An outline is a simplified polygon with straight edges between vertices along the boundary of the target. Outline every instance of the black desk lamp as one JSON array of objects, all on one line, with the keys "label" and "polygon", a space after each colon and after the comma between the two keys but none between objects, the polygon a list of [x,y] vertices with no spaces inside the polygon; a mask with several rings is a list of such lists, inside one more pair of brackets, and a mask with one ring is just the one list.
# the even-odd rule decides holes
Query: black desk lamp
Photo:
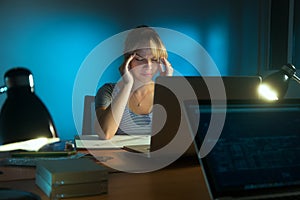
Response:
[{"label": "black desk lamp", "polygon": [[57,133],[52,119],[47,109],[40,99],[35,95],[34,90],[34,85],[32,73],[28,69],[22,68],[13,68],[5,73],[4,77],[6,85],[0,88],[0,93],[6,92],[7,97],[1,109],[0,116],[0,146],[6,144],[34,139],[42,137],[51,138],[57,137]]},{"label": "black desk lamp", "polygon": [[263,79],[262,83],[259,89],[260,96],[268,100],[275,100],[282,99],[285,95],[287,91],[290,80],[292,79],[296,81],[300,84],[300,79],[296,74],[296,68],[291,64],[286,64],[278,71],[270,75]]}]

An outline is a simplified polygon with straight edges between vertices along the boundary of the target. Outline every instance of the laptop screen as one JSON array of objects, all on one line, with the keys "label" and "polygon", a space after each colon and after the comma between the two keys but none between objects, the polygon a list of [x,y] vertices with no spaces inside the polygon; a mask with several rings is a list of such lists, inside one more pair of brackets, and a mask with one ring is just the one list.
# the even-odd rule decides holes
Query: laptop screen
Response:
[{"label": "laptop screen", "polygon": [[[229,101],[227,105],[225,121],[221,134],[212,150],[204,157],[200,159],[211,194],[214,198],[228,196],[247,196],[245,195],[272,193],[281,189],[291,189],[300,185],[300,104],[296,104],[288,101],[276,103],[237,101]],[[185,102],[187,116],[192,130],[197,132],[194,143],[199,153],[201,146],[210,141],[211,137],[204,138],[211,122],[212,109],[209,103],[201,101],[196,102]],[[197,124],[194,120],[197,113],[201,117]],[[218,112],[225,111],[217,108],[213,112]],[[200,126],[195,130],[195,124]]]},{"label": "laptop screen", "polygon": [[[185,133],[188,128],[185,117],[183,115],[184,100],[193,99],[199,99],[206,100],[212,98],[212,96],[218,96],[214,98],[225,99],[223,98],[232,99],[259,99],[257,89],[261,82],[261,77],[257,76],[224,76],[220,77],[216,76],[209,76],[205,77],[201,76],[159,76],[155,81],[155,91],[153,113],[152,131],[153,137],[151,137],[151,151],[155,151],[161,149],[171,142],[175,137],[177,133]],[[192,142],[186,153],[190,155],[194,153],[193,145]],[[222,87],[220,87],[220,83],[224,84],[224,88],[226,95],[222,96]]]}]

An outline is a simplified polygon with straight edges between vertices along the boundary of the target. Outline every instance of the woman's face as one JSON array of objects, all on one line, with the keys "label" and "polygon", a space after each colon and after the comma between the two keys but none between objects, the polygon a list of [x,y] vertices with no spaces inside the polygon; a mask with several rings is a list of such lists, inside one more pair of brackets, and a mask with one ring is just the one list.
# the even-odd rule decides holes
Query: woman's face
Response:
[{"label": "woman's face", "polygon": [[142,82],[147,82],[151,81],[153,77],[157,72],[160,66],[160,60],[155,58],[152,53],[151,49],[143,49],[135,52],[136,55],[135,56],[131,62],[130,67],[130,71],[136,79],[137,79]]}]

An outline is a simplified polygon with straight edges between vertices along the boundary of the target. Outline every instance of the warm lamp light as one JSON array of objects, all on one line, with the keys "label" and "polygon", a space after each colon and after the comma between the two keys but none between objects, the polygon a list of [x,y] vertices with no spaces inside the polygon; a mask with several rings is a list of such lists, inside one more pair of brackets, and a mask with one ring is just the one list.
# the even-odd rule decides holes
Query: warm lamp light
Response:
[{"label": "warm lamp light", "polygon": [[47,109],[40,99],[35,95],[34,90],[34,84],[33,77],[31,73],[28,69],[22,68],[13,68],[5,73],[4,77],[5,81],[5,86],[0,88],[0,93],[6,92],[7,97],[1,109],[0,116],[0,145],[8,144],[12,143],[25,141],[38,138],[44,137],[49,138],[53,138],[57,137],[56,129],[54,125],[53,121]]},{"label": "warm lamp light", "polygon": [[263,79],[261,86],[259,88],[259,92],[262,98],[269,100],[276,100],[284,98],[285,95],[287,91],[290,79],[292,79],[296,81],[300,84],[300,79],[296,74],[296,69],[292,64],[288,64],[283,66],[280,70],[270,75]]}]

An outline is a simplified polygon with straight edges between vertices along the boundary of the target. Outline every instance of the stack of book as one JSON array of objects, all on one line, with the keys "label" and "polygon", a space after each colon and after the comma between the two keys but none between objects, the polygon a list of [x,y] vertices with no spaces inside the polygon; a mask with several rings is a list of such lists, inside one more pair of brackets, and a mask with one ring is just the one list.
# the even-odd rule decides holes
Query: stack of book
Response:
[{"label": "stack of book", "polygon": [[72,197],[104,194],[108,192],[108,173],[107,169],[103,166],[96,164],[93,160],[86,158],[78,158],[80,159],[56,160],[47,160],[39,161],[36,166],[36,178],[35,182],[48,197],[52,199],[56,199]]}]

